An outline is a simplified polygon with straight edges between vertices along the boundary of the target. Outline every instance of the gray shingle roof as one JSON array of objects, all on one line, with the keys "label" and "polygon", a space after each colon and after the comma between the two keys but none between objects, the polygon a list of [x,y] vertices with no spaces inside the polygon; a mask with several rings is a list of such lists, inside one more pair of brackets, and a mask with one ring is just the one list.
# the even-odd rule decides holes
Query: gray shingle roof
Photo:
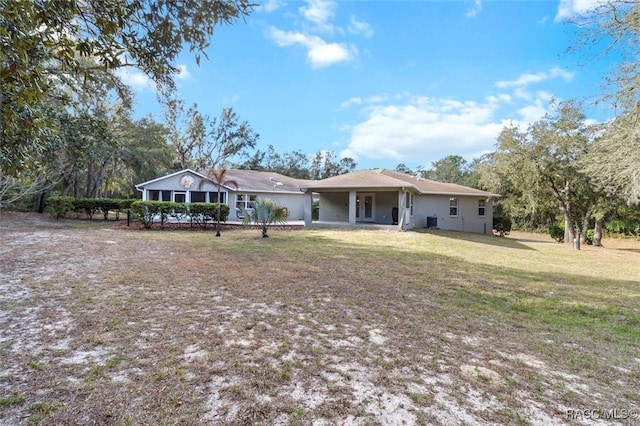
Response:
[{"label": "gray shingle roof", "polygon": [[[410,188],[419,193],[425,194],[464,195],[487,197],[499,195],[477,189],[456,184],[439,182],[385,169],[367,170],[362,170],[320,180],[295,179],[278,173],[247,170],[228,169],[227,178],[238,182],[238,188],[228,188],[233,190],[250,192],[291,193],[298,193],[302,190],[320,191],[325,190],[378,189],[393,189]],[[185,172],[190,172],[202,177],[206,176],[206,172],[197,172],[188,169],[136,185],[139,188],[154,182]]]},{"label": "gray shingle roof", "polygon": [[229,169],[227,172],[227,179],[236,181],[238,185],[237,191],[266,192],[291,192],[300,193],[300,187],[312,181],[307,180],[297,179],[285,176],[277,173],[248,170]]},{"label": "gray shingle roof", "polygon": [[373,188],[386,188],[391,189],[407,187],[412,188],[417,192],[424,194],[465,195],[474,195],[487,197],[496,195],[488,192],[477,189],[456,184],[439,182],[422,178],[418,178],[407,174],[384,169],[378,169],[374,170],[363,170],[332,177],[318,181],[312,181],[301,188],[314,191],[342,189]]}]

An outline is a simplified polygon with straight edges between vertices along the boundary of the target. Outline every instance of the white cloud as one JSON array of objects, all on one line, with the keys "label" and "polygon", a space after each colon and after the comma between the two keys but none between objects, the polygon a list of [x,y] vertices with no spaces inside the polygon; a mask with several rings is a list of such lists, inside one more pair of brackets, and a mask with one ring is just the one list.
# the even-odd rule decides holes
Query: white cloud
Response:
[{"label": "white cloud", "polygon": [[342,109],[348,108],[352,106],[362,105],[363,101],[364,100],[360,97],[352,97],[346,101],[341,104],[340,107]]},{"label": "white cloud", "polygon": [[514,97],[525,100],[531,100],[533,97],[532,92],[523,87],[516,87],[514,90],[513,95]]},{"label": "white cloud", "polygon": [[550,111],[545,105],[550,105],[541,99],[536,99],[533,103],[525,106],[517,110],[517,112],[520,116],[520,123],[524,124],[528,123],[532,123],[538,120]]},{"label": "white cloud", "polygon": [[519,76],[516,80],[506,81],[497,81],[496,86],[500,88],[522,87],[552,79],[561,78],[567,81],[571,80],[575,74],[559,67],[555,67],[547,71],[535,73],[526,73]]},{"label": "white cloud", "polygon": [[267,13],[271,13],[278,9],[287,4],[283,1],[279,0],[267,0],[267,1],[258,7],[258,9]]},{"label": "white cloud", "polygon": [[482,7],[482,0],[473,0],[473,6],[469,8],[468,9],[466,15],[469,19],[474,17],[481,11]]},{"label": "white cloud", "polygon": [[192,76],[188,70],[187,65],[183,64],[179,64],[178,66],[177,64],[178,71],[176,75],[176,79],[181,80],[187,80],[192,78]]},{"label": "white cloud", "polygon": [[499,107],[497,98],[489,98],[482,102],[464,101],[423,97],[415,97],[402,104],[377,105],[369,108],[367,118],[362,122],[352,127],[349,143],[345,150],[353,157],[375,159],[391,158],[398,161],[409,158],[414,162],[425,164],[454,152],[478,152],[493,146],[497,135],[505,123],[494,121],[495,110]]},{"label": "white cloud", "polygon": [[[120,68],[115,71],[116,76],[118,76],[122,82],[130,87],[135,91],[141,92],[146,91],[156,91],[156,85],[151,78],[149,78],[146,74],[139,70],[134,68]],[[192,78],[192,76],[188,70],[187,65],[183,64],[178,64],[177,67],[178,71],[174,76],[176,80],[188,80]]]},{"label": "white cloud", "polygon": [[554,95],[549,92],[542,90],[536,92],[536,98],[547,102],[550,102],[555,98]]},{"label": "white cloud", "polygon": [[307,0],[307,6],[303,6],[299,10],[303,17],[316,25],[317,29],[327,32],[333,32],[334,28],[330,21],[334,18],[334,10],[336,6],[335,2],[331,0]]},{"label": "white cloud", "polygon": [[307,58],[313,67],[319,68],[328,66],[337,63],[351,60],[357,53],[356,47],[338,43],[328,43],[321,38],[317,36],[295,31],[284,31],[274,27],[270,27],[268,33],[269,37],[279,46],[288,46],[297,44],[301,45],[307,49]]},{"label": "white cloud", "polygon": [[360,34],[367,38],[371,38],[374,34],[374,32],[370,24],[364,21],[358,21],[353,14],[350,18],[350,21],[348,29],[350,33],[356,34]]},{"label": "white cloud", "polygon": [[[303,22],[298,21],[294,29],[289,31],[284,30],[274,27],[269,27],[266,33],[269,38],[281,47],[299,44],[307,49],[307,61],[315,68],[325,67],[342,62],[346,62],[358,56],[358,50],[354,44],[337,41],[332,42],[327,41],[327,37],[345,36],[346,30],[333,24],[338,3],[333,0],[305,0],[305,5],[298,9],[298,13],[304,18]],[[367,37],[373,36],[373,30],[367,22],[359,21],[353,16],[351,16],[349,28],[349,32]]]},{"label": "white cloud", "polygon": [[120,68],[115,71],[115,73],[121,80],[125,84],[131,87],[135,91],[146,91],[144,90],[155,91],[156,86],[154,82],[145,74],[137,69],[125,68]]},{"label": "white cloud", "polygon": [[[419,97],[403,94],[401,100],[396,96],[384,95],[378,98],[381,103],[373,103],[374,97],[367,98],[353,97],[342,105],[359,106],[366,119],[345,129],[349,134],[347,145],[341,154],[361,160],[391,159],[400,162],[424,165],[451,154],[459,154],[469,160],[493,149],[498,135],[504,126],[510,124],[523,127],[538,120],[548,112],[549,102],[554,96],[545,91],[538,91],[535,96],[531,93],[531,99],[526,101],[514,99],[511,95],[502,93],[488,96],[481,101],[465,101],[447,98],[439,98]],[[507,116],[504,112],[507,107],[512,112]]]},{"label": "white cloud", "polygon": [[571,19],[587,14],[605,2],[605,0],[560,0],[557,13],[554,21],[559,22],[564,20]]}]

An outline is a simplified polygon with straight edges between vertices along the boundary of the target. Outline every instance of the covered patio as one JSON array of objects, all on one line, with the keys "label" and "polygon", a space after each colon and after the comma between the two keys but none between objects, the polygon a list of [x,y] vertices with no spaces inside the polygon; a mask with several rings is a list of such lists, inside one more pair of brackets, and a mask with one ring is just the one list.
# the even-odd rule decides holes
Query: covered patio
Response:
[{"label": "covered patio", "polygon": [[[305,193],[305,227],[339,227],[360,228],[371,226],[377,228],[404,230],[412,228],[413,206],[414,194],[418,192],[408,183],[375,171],[367,170],[334,177],[306,185],[301,188]],[[319,216],[318,221],[312,221],[313,197],[319,199]]]},{"label": "covered patio", "polygon": [[[369,225],[394,228],[403,231],[418,227],[430,227],[467,232],[488,233],[492,232],[492,200],[496,195],[478,189],[456,184],[439,182],[385,169],[355,171],[353,172],[305,184],[300,189],[305,192],[304,207],[305,227],[331,226],[356,228]],[[312,220],[314,198],[319,202],[319,216],[317,222]]]}]

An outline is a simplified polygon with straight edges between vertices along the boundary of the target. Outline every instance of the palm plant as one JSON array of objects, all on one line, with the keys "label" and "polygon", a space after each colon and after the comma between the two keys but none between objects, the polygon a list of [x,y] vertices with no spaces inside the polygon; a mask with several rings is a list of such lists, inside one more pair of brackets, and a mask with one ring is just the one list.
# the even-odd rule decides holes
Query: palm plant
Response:
[{"label": "palm plant", "polygon": [[199,182],[198,188],[201,189],[205,184],[210,183],[216,186],[218,194],[218,205],[216,219],[217,219],[216,232],[215,237],[221,237],[220,229],[221,207],[221,190],[222,186],[232,186],[237,189],[239,185],[236,181],[228,177],[228,169],[224,167],[217,169],[210,169],[207,173],[206,177]]},{"label": "palm plant", "polygon": [[268,227],[273,224],[285,224],[288,217],[288,212],[286,207],[281,206],[269,199],[259,199],[254,202],[252,211],[250,212],[245,210],[244,213],[243,225],[247,225],[253,223],[262,227],[262,237],[265,238],[269,237],[268,232]]}]

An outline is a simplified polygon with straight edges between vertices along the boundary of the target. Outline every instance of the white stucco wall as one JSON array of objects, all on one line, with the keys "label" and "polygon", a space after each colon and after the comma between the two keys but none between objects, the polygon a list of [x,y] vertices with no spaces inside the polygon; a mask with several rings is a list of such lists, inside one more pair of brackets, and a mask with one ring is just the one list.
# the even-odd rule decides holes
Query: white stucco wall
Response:
[{"label": "white stucco wall", "polygon": [[280,205],[288,208],[289,216],[288,220],[304,220],[304,193],[298,194],[284,194],[260,193],[256,194],[259,199],[269,199]]},{"label": "white stucco wall", "polygon": [[394,207],[398,207],[398,193],[396,190],[391,192],[379,192],[375,193],[375,222],[381,224],[387,224],[391,225],[393,222],[392,214],[392,210]]},{"label": "white stucco wall", "polygon": [[348,214],[349,192],[329,192],[319,194],[319,220],[329,222],[348,222],[349,219]]},{"label": "white stucco wall", "polygon": [[486,201],[485,208],[485,216],[478,216],[478,201],[485,198],[480,197],[460,196],[453,198],[458,198],[458,215],[455,217],[449,215],[449,201],[452,196],[429,195],[422,195],[416,197],[414,201],[414,220],[417,227],[424,227],[428,216],[433,216],[437,217],[437,227],[444,230],[453,230],[466,232],[485,233],[490,234],[492,231],[492,200]]}]

